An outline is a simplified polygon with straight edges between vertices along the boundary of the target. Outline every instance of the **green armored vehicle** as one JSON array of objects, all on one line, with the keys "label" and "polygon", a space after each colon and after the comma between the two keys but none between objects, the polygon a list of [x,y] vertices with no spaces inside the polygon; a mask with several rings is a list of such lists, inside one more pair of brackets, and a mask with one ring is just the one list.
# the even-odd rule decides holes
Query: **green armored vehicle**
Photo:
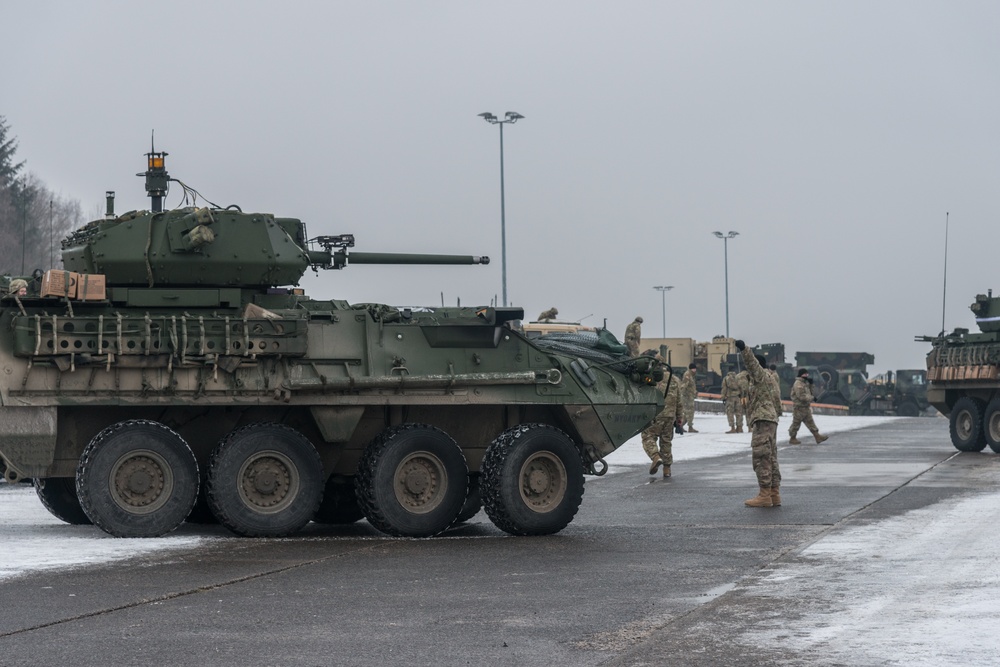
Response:
[{"label": "green armored vehicle", "polygon": [[957,450],[968,452],[982,451],[988,444],[994,452],[1000,453],[1000,324],[1000,298],[994,298],[990,289],[988,294],[979,294],[970,308],[981,333],[973,333],[965,328],[956,328],[952,333],[935,336],[918,336],[915,340],[933,343],[927,358],[927,401],[943,414],[949,417],[951,441]]},{"label": "green armored vehicle", "polygon": [[338,269],[362,263],[453,264],[488,263],[488,258],[435,255],[396,255],[352,252],[352,235],[308,237],[302,220],[216,207],[161,210],[169,180],[162,153],[150,152],[145,175],[152,210],[115,215],[110,192],[107,216],[72,233],[62,244],[63,269],[8,280],[0,306],[0,472],[9,483],[33,478],[41,501],[55,516],[72,523],[92,523],[116,537],[160,536],[189,520],[217,520],[240,536],[291,535],[309,522],[350,523],[365,517],[377,529],[393,536],[433,536],[482,509],[505,532],[521,535],[554,534],[571,522],[582,500],[585,475],[607,471],[603,458],[643,429],[661,408],[662,394],[654,387],[663,374],[651,358],[633,360],[606,330],[527,340],[516,328],[524,313],[518,308],[406,308],[310,299],[295,286],[307,268]]}]

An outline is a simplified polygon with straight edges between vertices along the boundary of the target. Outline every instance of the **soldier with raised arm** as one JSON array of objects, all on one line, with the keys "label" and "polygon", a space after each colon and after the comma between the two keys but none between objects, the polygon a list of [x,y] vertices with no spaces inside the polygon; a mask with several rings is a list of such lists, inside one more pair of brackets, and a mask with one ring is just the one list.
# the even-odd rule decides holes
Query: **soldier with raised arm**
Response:
[{"label": "soldier with raised arm", "polygon": [[747,507],[769,507],[782,505],[779,491],[781,476],[777,458],[776,431],[779,417],[782,413],[780,394],[775,383],[765,369],[763,357],[755,356],[742,340],[738,340],[734,343],[742,356],[749,379],[749,387],[747,419],[753,433],[751,442],[753,467],[758,481],[759,491],[758,495],[745,501]]}]

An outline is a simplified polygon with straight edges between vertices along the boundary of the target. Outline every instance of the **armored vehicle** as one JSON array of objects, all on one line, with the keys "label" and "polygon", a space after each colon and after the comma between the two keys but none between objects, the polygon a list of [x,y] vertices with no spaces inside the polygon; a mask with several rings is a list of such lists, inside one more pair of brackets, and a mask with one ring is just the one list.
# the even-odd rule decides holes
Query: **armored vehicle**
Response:
[{"label": "armored vehicle", "polygon": [[927,357],[927,401],[950,420],[950,434],[953,445],[960,451],[970,452],[981,451],[988,445],[995,452],[1000,453],[1000,327],[1000,298],[994,298],[990,289],[987,294],[979,294],[970,307],[981,332],[974,333],[965,328],[957,328],[949,334],[943,332],[937,336],[918,336],[915,340],[933,343]]},{"label": "armored vehicle", "polygon": [[643,429],[661,408],[663,396],[654,385],[663,376],[654,359],[630,359],[613,335],[603,331],[529,340],[510,326],[524,316],[520,308],[409,308],[311,299],[295,286],[307,269],[340,269],[355,264],[486,264],[487,257],[352,252],[353,235],[308,237],[302,220],[221,207],[162,209],[169,178],[163,153],[151,152],[145,177],[152,210],[115,215],[111,192],[106,216],[73,232],[62,243],[63,268],[10,279],[0,304],[0,472],[10,483],[33,477],[40,500],[55,515],[71,523],[92,523],[116,537],[159,536],[187,519],[216,520],[240,536],[291,535],[309,522],[350,523],[365,517],[376,529],[395,536],[431,537],[483,509],[496,526],[513,535],[553,534],[570,523],[583,499],[584,475],[605,473],[604,457]]},{"label": "armored vehicle", "polygon": [[927,399],[927,371],[920,369],[901,369],[894,372],[889,371],[870,380],[868,384],[869,394],[866,401],[862,402],[864,414],[893,414],[901,416],[914,417],[921,415],[929,406]]}]

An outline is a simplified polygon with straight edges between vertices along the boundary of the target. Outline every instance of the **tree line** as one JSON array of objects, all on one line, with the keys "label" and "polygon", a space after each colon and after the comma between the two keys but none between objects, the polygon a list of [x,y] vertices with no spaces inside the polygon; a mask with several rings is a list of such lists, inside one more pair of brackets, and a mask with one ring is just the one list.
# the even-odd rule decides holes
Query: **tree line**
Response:
[{"label": "tree line", "polygon": [[18,142],[4,116],[0,115],[0,274],[19,276],[29,275],[36,269],[60,268],[61,264],[60,241],[71,230],[81,226],[83,215],[80,203],[54,194],[38,176],[25,171],[25,162],[17,159]]}]

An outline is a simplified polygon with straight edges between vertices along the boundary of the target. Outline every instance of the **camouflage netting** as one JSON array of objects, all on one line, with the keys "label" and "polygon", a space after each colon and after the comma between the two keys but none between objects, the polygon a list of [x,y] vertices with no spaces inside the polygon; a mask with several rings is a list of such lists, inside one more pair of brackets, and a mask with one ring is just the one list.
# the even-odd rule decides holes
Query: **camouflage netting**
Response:
[{"label": "camouflage netting", "polygon": [[583,331],[572,333],[551,333],[536,338],[532,342],[543,349],[559,353],[572,355],[600,363],[622,362],[612,366],[619,370],[623,370],[630,362],[630,358],[626,356],[627,348],[618,342],[614,335],[606,330],[602,329],[595,332]]}]

